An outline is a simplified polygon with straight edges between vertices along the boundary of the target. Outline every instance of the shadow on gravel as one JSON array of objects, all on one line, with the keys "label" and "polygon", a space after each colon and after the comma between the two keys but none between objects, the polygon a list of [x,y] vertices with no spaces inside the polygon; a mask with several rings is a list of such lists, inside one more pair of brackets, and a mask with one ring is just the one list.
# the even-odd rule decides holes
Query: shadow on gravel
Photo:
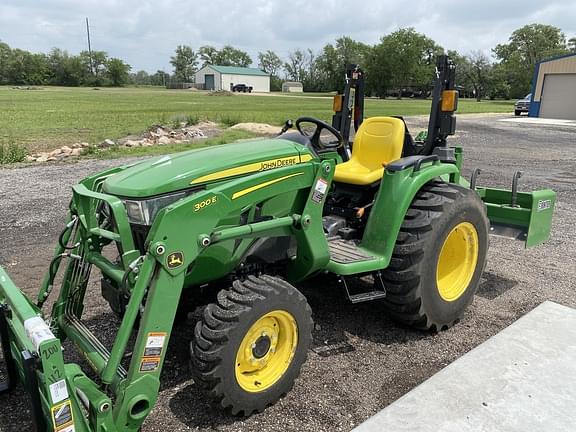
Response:
[{"label": "shadow on gravel", "polygon": [[223,410],[213,407],[206,398],[205,396],[195,384],[191,384],[178,391],[172,398],[169,403],[170,409],[175,416],[185,425],[194,430],[207,428],[208,429],[219,430],[219,426],[232,424],[237,422],[242,417],[233,416],[224,412]]},{"label": "shadow on gravel", "polygon": [[482,277],[481,282],[477,291],[477,295],[492,301],[507,291],[513,288],[518,285],[518,281],[505,278],[493,273],[485,272]]},{"label": "shadow on gravel", "polygon": [[[400,325],[390,319],[379,301],[351,304],[345,294],[343,287],[333,277],[326,276],[315,279],[299,287],[306,296],[312,309],[315,323],[314,340],[312,351],[323,357],[327,357],[353,351],[355,342],[349,339],[356,338],[384,345],[403,343],[429,337],[431,333],[414,330]],[[350,285],[362,283],[352,279]],[[364,285],[365,290],[370,289]]]}]

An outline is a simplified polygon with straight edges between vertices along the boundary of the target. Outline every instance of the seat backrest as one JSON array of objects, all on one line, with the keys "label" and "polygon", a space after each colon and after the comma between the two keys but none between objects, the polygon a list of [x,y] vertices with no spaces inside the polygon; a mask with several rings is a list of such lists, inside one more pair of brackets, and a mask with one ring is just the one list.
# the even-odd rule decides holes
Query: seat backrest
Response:
[{"label": "seat backrest", "polygon": [[364,120],[357,132],[354,140],[352,152],[352,159],[361,164],[373,170],[382,168],[383,164],[387,164],[401,157],[404,142],[405,126],[402,120],[394,117],[371,117]]}]

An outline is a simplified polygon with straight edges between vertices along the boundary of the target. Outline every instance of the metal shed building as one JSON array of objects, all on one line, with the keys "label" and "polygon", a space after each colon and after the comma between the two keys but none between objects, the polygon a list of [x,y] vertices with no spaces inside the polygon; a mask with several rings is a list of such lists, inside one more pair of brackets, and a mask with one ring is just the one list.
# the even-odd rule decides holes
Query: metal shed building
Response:
[{"label": "metal shed building", "polygon": [[299,92],[303,92],[303,84],[300,82],[284,82],[282,85],[282,92],[292,92],[290,93]]},{"label": "metal shed building", "polygon": [[542,61],[536,65],[532,86],[532,98],[529,112],[529,116],[537,117],[576,120],[576,54],[570,54]]},{"label": "metal shed building", "polygon": [[253,87],[253,92],[270,92],[270,75],[259,69],[251,68],[229,66],[207,65],[196,72],[195,77],[195,83],[204,84],[204,89],[209,90],[231,90],[234,85],[243,84]]}]

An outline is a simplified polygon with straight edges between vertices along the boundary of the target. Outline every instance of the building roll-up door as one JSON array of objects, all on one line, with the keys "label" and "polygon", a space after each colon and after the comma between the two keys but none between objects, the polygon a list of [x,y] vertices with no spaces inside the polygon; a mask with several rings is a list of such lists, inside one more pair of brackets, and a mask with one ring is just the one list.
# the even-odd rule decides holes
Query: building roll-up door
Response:
[{"label": "building roll-up door", "polygon": [[539,117],[548,118],[576,120],[576,73],[574,74],[547,74],[544,80]]},{"label": "building roll-up door", "polygon": [[214,75],[212,74],[206,74],[205,77],[205,90],[215,90],[215,82]]}]

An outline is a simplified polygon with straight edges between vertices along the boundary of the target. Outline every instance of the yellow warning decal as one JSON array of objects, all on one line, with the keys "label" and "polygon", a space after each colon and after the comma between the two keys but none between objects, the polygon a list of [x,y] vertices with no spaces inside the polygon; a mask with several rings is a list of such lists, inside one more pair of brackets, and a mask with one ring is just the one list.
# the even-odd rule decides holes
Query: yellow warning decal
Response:
[{"label": "yellow warning decal", "polygon": [[141,360],[140,367],[139,371],[145,373],[150,372],[154,372],[158,370],[160,365],[161,359],[160,357],[143,357]]},{"label": "yellow warning decal", "polygon": [[295,165],[311,160],[313,156],[306,154],[301,156],[297,155],[293,156],[266,160],[228,169],[210,174],[195,179],[189,184],[196,184],[211,181],[224,179],[229,177],[258,172]]},{"label": "yellow warning decal", "polygon": [[68,398],[66,401],[51,408],[52,419],[55,432],[74,432],[74,422],[71,402]]},{"label": "yellow warning decal", "polygon": [[233,200],[241,197],[247,194],[263,188],[282,181],[294,177],[299,176],[305,174],[302,172],[297,173],[278,178],[265,182],[256,185],[236,192],[232,196]]}]

